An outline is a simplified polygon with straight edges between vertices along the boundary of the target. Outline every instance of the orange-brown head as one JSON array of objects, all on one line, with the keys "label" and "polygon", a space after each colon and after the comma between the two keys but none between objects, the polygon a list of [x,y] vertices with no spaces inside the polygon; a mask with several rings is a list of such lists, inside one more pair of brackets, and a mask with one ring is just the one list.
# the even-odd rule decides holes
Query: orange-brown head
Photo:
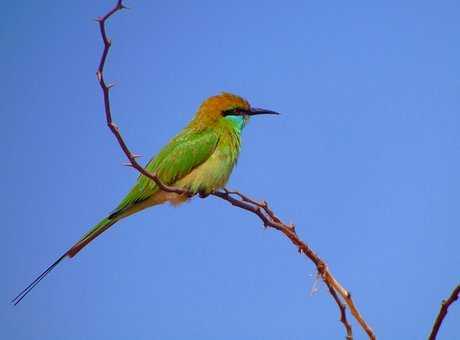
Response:
[{"label": "orange-brown head", "polygon": [[219,120],[228,117],[240,117],[246,120],[252,115],[261,114],[279,114],[276,112],[267,110],[251,108],[251,107],[248,101],[241,97],[227,92],[223,92],[218,95],[210,97],[201,104],[194,118],[191,123],[192,126],[202,128],[209,127],[219,122]]}]

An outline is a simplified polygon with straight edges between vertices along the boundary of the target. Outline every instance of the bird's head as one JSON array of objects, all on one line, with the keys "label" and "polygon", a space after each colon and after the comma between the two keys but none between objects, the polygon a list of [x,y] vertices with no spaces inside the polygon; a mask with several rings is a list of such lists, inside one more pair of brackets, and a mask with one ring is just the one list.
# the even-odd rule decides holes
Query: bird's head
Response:
[{"label": "bird's head", "polygon": [[232,122],[241,128],[246,124],[250,116],[266,114],[280,114],[273,111],[257,108],[252,108],[247,100],[239,96],[230,93],[222,92],[221,94],[210,97],[203,102],[199,108],[193,121],[192,124],[201,126],[202,127],[208,127],[218,123],[223,120]]}]

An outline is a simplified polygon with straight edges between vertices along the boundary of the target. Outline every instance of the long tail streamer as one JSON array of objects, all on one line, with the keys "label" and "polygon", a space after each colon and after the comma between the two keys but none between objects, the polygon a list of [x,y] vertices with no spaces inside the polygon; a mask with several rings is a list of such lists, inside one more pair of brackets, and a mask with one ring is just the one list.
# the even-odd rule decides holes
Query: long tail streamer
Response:
[{"label": "long tail streamer", "polygon": [[27,296],[30,291],[44,278],[64,259],[67,255],[67,252],[59,258],[42,273],[32,282],[14,298],[11,302],[15,305],[16,305],[26,296]]}]

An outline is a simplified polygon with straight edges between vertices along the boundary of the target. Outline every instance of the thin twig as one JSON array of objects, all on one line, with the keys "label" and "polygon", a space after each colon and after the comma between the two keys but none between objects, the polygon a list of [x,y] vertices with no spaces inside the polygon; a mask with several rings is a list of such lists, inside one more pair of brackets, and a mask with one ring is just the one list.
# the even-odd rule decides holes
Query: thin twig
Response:
[{"label": "thin twig", "polygon": [[459,298],[460,292],[460,284],[453,289],[453,290],[451,294],[447,300],[443,300],[441,304],[441,307],[437,316],[431,332],[429,336],[429,340],[435,340],[446,315],[447,315],[449,307]]},{"label": "thin twig", "polygon": [[[324,282],[328,287],[330,292],[338,306],[341,314],[341,320],[346,330],[347,335],[347,339],[352,339],[352,332],[351,327],[346,318],[345,311],[345,305],[341,301],[338,295],[343,299],[353,315],[371,340],[377,339],[375,335],[355,306],[349,292],[334,278],[325,262],[317,256],[313,250],[299,238],[293,224],[287,224],[283,222],[277,217],[266,201],[258,202],[237,191],[231,191],[224,189],[221,191],[216,191],[210,194],[222,199],[237,207],[251,212],[257,215],[262,221],[265,227],[271,227],[281,232],[295,245],[299,252],[305,254],[315,265],[319,274]],[[130,165],[143,175],[149,178],[155,182],[161,190],[178,194],[192,196],[195,194],[181,188],[170,186],[162,182],[157,175],[148,171],[137,162],[135,154],[131,152],[121,134],[119,127],[113,122],[112,118],[110,102],[110,91],[112,86],[106,84],[104,77],[104,68],[111,45],[111,40],[107,37],[105,25],[106,21],[116,12],[125,8],[122,0],[118,0],[114,8],[102,17],[97,18],[104,47],[96,74],[99,83],[103,93],[106,121],[109,128],[111,130],[129,161]]]},{"label": "thin twig", "polygon": [[329,291],[339,308],[340,314],[340,320],[344,326],[345,329],[347,334],[346,336],[346,340],[353,340],[352,328],[351,325],[348,321],[346,315],[346,305],[342,302],[334,289],[329,286],[328,287]]}]

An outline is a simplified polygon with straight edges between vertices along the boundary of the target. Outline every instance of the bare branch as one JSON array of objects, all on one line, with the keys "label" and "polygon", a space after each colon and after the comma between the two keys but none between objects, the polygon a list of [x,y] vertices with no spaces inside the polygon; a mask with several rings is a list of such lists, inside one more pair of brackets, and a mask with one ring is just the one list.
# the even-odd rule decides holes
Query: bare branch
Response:
[{"label": "bare branch", "polygon": [[[294,226],[283,223],[280,219],[276,217],[266,202],[261,203],[251,199],[244,195],[236,191],[230,191],[225,189],[222,191],[218,191],[211,194],[227,201],[231,204],[240,208],[251,212],[257,215],[262,221],[264,226],[274,228],[282,233],[295,245],[299,252],[305,254],[315,265],[317,270],[323,281],[328,287],[335,300],[338,304],[339,309],[342,310],[342,306],[337,302],[341,301],[336,299],[337,295],[333,295],[332,292],[338,293],[348,306],[352,314],[363,329],[367,334],[370,339],[376,339],[374,332],[366,322],[355,305],[350,294],[335,278],[330,271],[326,263],[306,244],[298,237]],[[238,199],[232,196],[235,195],[240,198]],[[348,329],[344,323],[348,335]]]},{"label": "bare branch", "polygon": [[[298,237],[294,225],[285,223],[280,220],[265,201],[261,202],[256,201],[237,191],[231,191],[224,189],[221,191],[216,191],[210,194],[222,199],[237,207],[253,213],[261,219],[265,227],[271,227],[281,232],[292,242],[299,252],[304,254],[314,263],[319,274],[323,281],[328,287],[330,293],[339,307],[341,317],[341,321],[344,325],[347,335],[347,339],[352,339],[352,329],[346,318],[345,309],[345,305],[339,297],[339,294],[349,308],[352,314],[371,340],[377,339],[375,335],[355,306],[350,293],[334,278],[325,262],[317,256],[313,250]],[[167,185],[160,180],[157,175],[148,171],[138,163],[136,159],[137,155],[131,152],[121,134],[119,127],[113,122],[110,103],[110,92],[111,86],[106,84],[104,76],[104,68],[106,61],[112,42],[107,36],[105,24],[108,19],[118,11],[126,8],[122,0],[118,0],[114,8],[102,17],[97,18],[104,47],[96,74],[99,83],[103,93],[105,113],[107,125],[117,140],[122,150],[128,159],[130,165],[143,175],[149,178],[155,182],[161,190],[175,193],[192,197],[195,195],[182,188],[174,187]]]},{"label": "bare branch", "polygon": [[447,300],[443,300],[441,304],[441,307],[437,316],[431,332],[429,336],[429,340],[435,340],[446,315],[447,315],[449,307],[459,298],[460,292],[460,284],[453,289],[453,290],[451,294]]}]

